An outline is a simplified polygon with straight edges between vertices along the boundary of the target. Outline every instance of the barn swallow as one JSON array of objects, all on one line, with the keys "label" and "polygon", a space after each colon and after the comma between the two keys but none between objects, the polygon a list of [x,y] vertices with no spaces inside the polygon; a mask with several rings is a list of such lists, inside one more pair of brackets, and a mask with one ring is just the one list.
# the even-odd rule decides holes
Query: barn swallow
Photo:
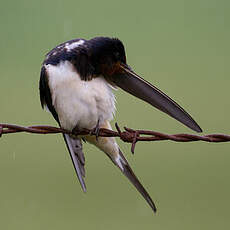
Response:
[{"label": "barn swallow", "polygon": [[[39,85],[41,106],[49,110],[60,127],[70,131],[86,129],[93,130],[97,133],[100,128],[112,129],[110,123],[115,112],[115,98],[113,93],[113,89],[118,87],[153,106],[171,116],[193,130],[199,132],[203,131],[199,126],[187,112],[174,101],[150,83],[145,80],[138,75],[127,65],[126,58],[125,49],[121,41],[117,38],[97,37],[89,40],[77,39],[68,41],[57,46],[48,53],[42,65]],[[156,212],[156,206],[148,193],[135,175],[130,166],[113,137],[96,137],[95,135],[77,136],[67,134],[63,134],[64,139],[83,191],[87,191],[84,179],[85,175],[85,159],[82,146],[82,140],[93,144],[105,153],[137,189],[148,203],[154,212]]]}]

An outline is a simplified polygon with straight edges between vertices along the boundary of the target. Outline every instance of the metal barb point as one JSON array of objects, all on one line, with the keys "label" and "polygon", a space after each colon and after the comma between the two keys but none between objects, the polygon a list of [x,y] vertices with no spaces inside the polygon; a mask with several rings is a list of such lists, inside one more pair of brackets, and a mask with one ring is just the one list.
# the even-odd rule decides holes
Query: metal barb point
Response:
[{"label": "metal barb point", "polygon": [[3,128],[0,124],[0,138],[2,136],[3,132]]}]

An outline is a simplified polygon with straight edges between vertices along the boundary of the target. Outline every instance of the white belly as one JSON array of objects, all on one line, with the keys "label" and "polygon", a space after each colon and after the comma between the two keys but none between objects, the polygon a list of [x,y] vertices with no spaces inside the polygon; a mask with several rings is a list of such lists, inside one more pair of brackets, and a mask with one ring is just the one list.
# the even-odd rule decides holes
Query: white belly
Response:
[{"label": "white belly", "polygon": [[56,66],[49,64],[45,66],[47,71],[49,85],[52,97],[52,102],[55,109],[58,115],[61,126],[66,129],[72,130],[74,127],[91,129],[95,127],[100,118],[100,122],[107,120],[111,120],[115,111],[115,98],[113,94],[112,89],[103,77],[94,78],[90,81],[82,81],[70,62],[66,61]]}]

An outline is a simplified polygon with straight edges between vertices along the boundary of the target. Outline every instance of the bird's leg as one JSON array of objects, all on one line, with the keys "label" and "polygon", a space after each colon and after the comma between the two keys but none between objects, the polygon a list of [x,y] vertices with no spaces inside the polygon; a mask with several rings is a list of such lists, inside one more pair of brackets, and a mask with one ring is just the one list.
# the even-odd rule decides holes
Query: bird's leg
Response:
[{"label": "bird's leg", "polygon": [[76,134],[80,133],[80,131],[81,131],[77,125],[73,128],[72,133],[74,135],[78,135]]},{"label": "bird's leg", "polygon": [[97,142],[98,140],[100,128],[99,125],[100,127],[100,119],[98,119],[96,126],[90,131],[90,135],[95,135],[96,137]]},{"label": "bird's leg", "polygon": [[[77,125],[76,125],[72,131],[72,135],[76,136],[76,135],[82,131],[82,129],[81,131]],[[84,137],[81,137],[81,138],[86,144],[86,139],[85,141]]]}]

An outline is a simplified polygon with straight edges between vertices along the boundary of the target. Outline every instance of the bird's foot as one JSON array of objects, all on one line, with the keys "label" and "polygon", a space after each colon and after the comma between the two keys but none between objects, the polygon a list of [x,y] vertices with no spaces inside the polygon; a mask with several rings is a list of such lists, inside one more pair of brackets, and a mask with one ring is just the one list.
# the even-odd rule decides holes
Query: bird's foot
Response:
[{"label": "bird's foot", "polygon": [[73,136],[74,135],[78,135],[80,132],[81,131],[78,126],[75,126],[72,131]]},{"label": "bird's foot", "polygon": [[96,137],[97,142],[98,140],[100,128],[99,125],[99,121],[98,119],[97,125],[94,127],[96,128],[94,128],[90,131],[90,135],[95,135]]}]

